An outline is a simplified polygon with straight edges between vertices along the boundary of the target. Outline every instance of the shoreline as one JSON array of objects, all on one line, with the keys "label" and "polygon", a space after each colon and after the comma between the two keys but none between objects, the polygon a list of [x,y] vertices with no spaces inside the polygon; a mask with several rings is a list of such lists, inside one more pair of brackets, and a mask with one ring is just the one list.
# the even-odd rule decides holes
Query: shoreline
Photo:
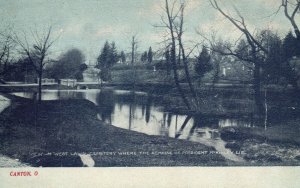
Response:
[{"label": "shoreline", "polygon": [[[71,154],[75,152],[79,154],[99,153],[92,156],[96,166],[182,166],[227,166],[232,162],[225,160],[219,153],[214,153],[215,149],[197,143],[158,136],[152,136],[119,128],[104,123],[96,119],[95,107],[93,103],[85,100],[44,101],[39,108],[40,112],[40,118],[36,125],[34,121],[34,105],[31,100],[21,99],[22,103],[17,96],[12,102],[12,108],[9,113],[6,109],[1,115],[1,121],[4,121],[4,130],[0,136],[4,141],[1,148],[1,153],[13,158],[20,158],[21,161],[28,163],[34,166],[83,166],[82,162],[79,157]],[[183,155],[181,151],[204,151],[211,152],[211,154],[191,155]],[[124,152],[124,155],[101,155],[100,152]],[[133,152],[136,154],[125,154],[129,152]],[[47,111],[47,117],[44,115]]]},{"label": "shoreline", "polygon": [[[16,152],[7,148],[7,150],[3,150],[3,144],[0,152],[12,158],[21,158],[24,162],[38,166],[85,166],[83,158],[95,166],[206,166],[258,166],[299,165],[300,157],[297,153],[300,142],[299,138],[294,138],[296,133],[283,126],[280,131],[283,134],[278,134],[278,131],[271,126],[269,131],[264,133],[258,127],[254,129],[235,127],[227,127],[220,130],[221,138],[227,142],[225,146],[238,156],[244,159],[244,161],[236,162],[226,159],[213,148],[199,143],[167,137],[159,136],[153,136],[129,130],[116,127],[105,123],[97,119],[96,106],[92,102],[82,99],[76,99],[44,101],[39,108],[41,112],[40,119],[36,125],[34,118],[35,104],[32,100],[8,94],[3,94],[12,101],[11,108],[0,115],[0,120],[5,123],[9,122],[5,128],[0,127],[1,131],[0,138],[6,138],[5,134],[11,135],[6,140],[13,143],[7,147],[18,148],[20,151]],[[35,139],[31,141],[35,147],[28,147],[23,143],[19,143],[18,140],[12,140],[16,137],[24,142],[30,141],[23,137],[25,137],[29,135]],[[285,150],[282,152],[295,152],[289,157],[279,153],[275,150]],[[291,126],[296,126],[297,121],[295,121]],[[27,148],[21,151],[21,147]],[[114,152],[118,154],[106,154]],[[29,121],[21,122],[25,119]],[[53,146],[59,146],[57,149]]]}]

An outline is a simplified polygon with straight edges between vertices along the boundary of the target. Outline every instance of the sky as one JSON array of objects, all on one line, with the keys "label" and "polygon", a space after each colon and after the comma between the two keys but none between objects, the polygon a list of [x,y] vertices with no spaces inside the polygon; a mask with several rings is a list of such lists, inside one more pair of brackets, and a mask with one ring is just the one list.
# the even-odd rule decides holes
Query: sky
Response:
[{"label": "sky", "polygon": [[[155,25],[161,25],[161,16],[166,14],[163,12],[164,0],[8,0],[0,0],[0,31],[4,31],[8,27],[12,28],[20,36],[26,35],[30,44],[33,40],[31,37],[31,31],[36,31],[41,34],[45,33],[48,27],[52,26],[53,30],[52,35],[53,38],[59,37],[52,48],[52,56],[58,56],[71,48],[79,48],[84,54],[88,62],[94,63],[102,48],[106,40],[115,42],[119,51],[130,52],[131,37],[135,34],[138,41],[138,51],[146,51],[151,45],[154,51],[161,48],[165,29],[160,27],[155,27]],[[180,0],[186,2],[187,6],[185,11],[184,40],[186,46],[192,46],[197,43],[202,41],[201,36],[195,31],[199,31],[208,37],[215,30],[219,36],[225,39],[232,40],[240,37],[241,33],[235,28],[215,10],[211,6],[208,0]],[[268,28],[275,30],[282,36],[290,30],[291,26],[285,18],[282,10],[275,14],[282,0],[218,0],[219,4],[225,11],[230,12],[232,16],[236,16],[234,9],[238,9],[244,17],[248,27],[253,33]]]}]

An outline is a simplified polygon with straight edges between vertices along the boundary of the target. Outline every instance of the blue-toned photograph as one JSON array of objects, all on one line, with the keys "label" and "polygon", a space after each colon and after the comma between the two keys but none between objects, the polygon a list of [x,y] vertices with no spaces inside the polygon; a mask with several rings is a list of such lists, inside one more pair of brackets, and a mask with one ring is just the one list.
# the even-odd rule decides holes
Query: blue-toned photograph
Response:
[{"label": "blue-toned photograph", "polygon": [[216,167],[231,166],[300,166],[300,0],[110,0],[0,0],[0,167],[148,167],[211,166]]}]

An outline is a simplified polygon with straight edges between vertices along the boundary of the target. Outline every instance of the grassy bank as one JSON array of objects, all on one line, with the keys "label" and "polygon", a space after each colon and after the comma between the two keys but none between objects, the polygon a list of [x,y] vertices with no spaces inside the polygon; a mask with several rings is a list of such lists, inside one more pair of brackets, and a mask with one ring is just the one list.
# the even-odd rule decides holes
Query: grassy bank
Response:
[{"label": "grassy bank", "polygon": [[300,130],[299,123],[299,119],[297,120],[291,120],[284,123],[280,123],[272,126],[265,129],[262,127],[246,128],[248,127],[226,127],[221,130],[221,138],[227,142],[225,147],[229,148],[233,151],[244,151],[243,158],[249,162],[264,165],[268,165],[271,163],[279,165],[300,165],[300,149],[299,151],[300,141],[299,134]]},{"label": "grassy bank", "polygon": [[[0,134],[1,142],[0,153],[23,162],[28,163],[33,166],[83,166],[78,154],[87,154],[91,156],[95,162],[95,166],[192,166],[196,166],[227,165],[229,162],[224,159],[221,155],[214,153],[215,149],[196,143],[157,136],[151,136],[122,129],[109,125],[97,120],[95,107],[93,103],[85,100],[74,100],[46,101],[39,107],[38,119],[35,118],[36,112],[35,104],[30,100],[26,100],[15,97],[12,102],[12,106],[5,110],[0,116],[1,128]],[[197,154],[190,152],[198,152]]]}]

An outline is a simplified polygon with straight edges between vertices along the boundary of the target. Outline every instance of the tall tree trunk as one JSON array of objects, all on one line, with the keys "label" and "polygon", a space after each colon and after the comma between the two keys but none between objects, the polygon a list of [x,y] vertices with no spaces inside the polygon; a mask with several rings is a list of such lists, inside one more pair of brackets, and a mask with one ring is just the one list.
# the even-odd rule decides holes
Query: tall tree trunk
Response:
[{"label": "tall tree trunk", "polygon": [[7,69],[7,61],[5,61],[4,64],[4,68],[3,69],[5,73]]},{"label": "tall tree trunk", "polygon": [[133,36],[132,39],[132,44],[131,42],[132,47],[131,56],[132,57],[131,64],[132,69],[133,73],[133,81],[132,85],[133,84],[132,88],[135,93],[136,81],[136,70],[134,65],[135,61],[135,55],[136,45],[135,36]]},{"label": "tall tree trunk", "polygon": [[218,62],[216,63],[215,64],[214,72],[212,84],[213,84],[213,90],[215,88],[215,84],[219,81],[220,67],[220,63]]},{"label": "tall tree trunk", "polygon": [[191,107],[185,94],[184,93],[184,92],[181,86],[180,85],[178,76],[177,67],[175,47],[175,40],[174,42],[174,49],[172,46],[171,55],[171,59],[172,65],[174,76],[174,78],[175,84],[185,104],[190,111]]},{"label": "tall tree trunk", "polygon": [[181,39],[180,37],[179,39],[179,43],[182,54],[184,67],[185,72],[187,81],[190,89],[190,91],[195,101],[197,108],[199,105],[199,103],[196,92],[193,85],[191,80],[190,75],[188,68],[188,63],[185,55],[185,51],[182,44]]},{"label": "tall tree trunk", "polygon": [[171,38],[171,61],[174,74],[174,80],[177,88],[186,106],[190,111],[191,107],[185,94],[181,86],[180,86],[177,69],[176,52],[176,44],[175,39],[176,41],[174,34],[173,22],[173,18],[171,16],[168,3],[168,0],[166,0],[166,12],[168,17],[169,27]]},{"label": "tall tree trunk", "polygon": [[41,104],[42,98],[42,70],[40,70],[38,74],[39,78],[38,89],[38,103]]},{"label": "tall tree trunk", "polygon": [[170,76],[171,72],[170,67],[170,60],[167,60],[167,76]]},{"label": "tall tree trunk", "polygon": [[181,49],[179,47],[178,52],[178,63],[177,61],[179,68],[181,64],[181,55],[182,57],[181,53]]},{"label": "tall tree trunk", "polygon": [[134,63],[135,49],[135,36],[133,36],[132,39],[132,45],[131,58],[132,58],[131,61],[132,66]]},{"label": "tall tree trunk", "polygon": [[185,74],[189,87],[191,94],[194,99],[195,103],[192,104],[196,104],[196,110],[199,106],[199,103],[196,92],[192,83],[188,67],[188,62],[187,58],[185,54],[185,50],[183,45],[182,42],[183,27],[184,21],[184,4],[181,4],[180,11],[180,19],[179,32],[177,29],[177,35],[179,46],[179,56],[178,61],[180,62],[182,56],[183,63],[185,72]]},{"label": "tall tree trunk", "polygon": [[264,112],[263,101],[262,102],[261,89],[261,81],[260,68],[261,68],[259,63],[257,61],[254,65],[254,75],[253,80],[254,94],[255,102],[258,112],[259,116],[262,116]]}]

